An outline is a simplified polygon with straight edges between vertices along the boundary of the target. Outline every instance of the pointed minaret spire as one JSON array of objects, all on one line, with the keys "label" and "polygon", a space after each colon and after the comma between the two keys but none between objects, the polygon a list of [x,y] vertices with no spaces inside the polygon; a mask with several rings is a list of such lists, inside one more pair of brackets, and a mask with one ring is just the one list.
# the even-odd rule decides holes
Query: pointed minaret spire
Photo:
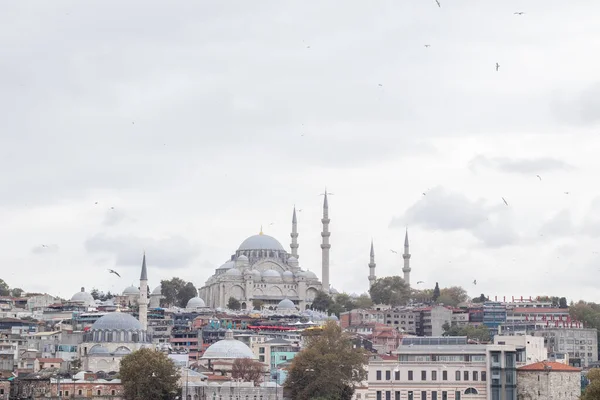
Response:
[{"label": "pointed minaret spire", "polygon": [[138,301],[139,310],[139,314],[138,318],[142,326],[144,331],[147,330],[147,323],[148,297],[148,289],[147,274],[146,259],[145,252],[144,252],[142,264],[142,268],[140,278],[140,293]]},{"label": "pointed minaret spire", "polygon": [[323,216],[322,220],[323,228],[321,235],[322,237],[322,242],[321,246],[322,252],[322,288],[327,294],[330,290],[329,275],[329,251],[331,247],[329,240],[330,234],[329,229],[329,225],[330,221],[328,213],[328,194],[326,189],[324,195],[323,212]]},{"label": "pointed minaret spire", "polygon": [[408,232],[406,228],[404,247],[404,252],[403,257],[404,261],[404,265],[402,270],[404,274],[404,281],[408,284],[410,285],[410,274],[411,270],[410,265],[410,260],[411,254],[409,253],[409,249]]},{"label": "pointed minaret spire", "polygon": [[298,249],[299,245],[297,240],[298,236],[297,227],[297,223],[296,210],[295,205],[293,210],[292,227],[292,231],[291,236],[292,240],[290,245],[291,251],[291,255],[297,259],[299,258],[298,251]]},{"label": "pointed minaret spire", "polygon": [[368,276],[370,286],[372,286],[376,280],[375,271],[376,266],[375,259],[375,254],[374,249],[373,240],[371,240],[370,256],[369,271],[369,278]]}]

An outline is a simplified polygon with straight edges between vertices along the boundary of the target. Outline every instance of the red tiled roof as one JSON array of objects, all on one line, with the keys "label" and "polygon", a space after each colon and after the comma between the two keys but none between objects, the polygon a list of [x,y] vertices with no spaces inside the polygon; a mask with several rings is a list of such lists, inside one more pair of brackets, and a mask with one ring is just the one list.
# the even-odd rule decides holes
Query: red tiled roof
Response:
[{"label": "red tiled roof", "polygon": [[516,307],[512,310],[514,314],[515,313],[528,313],[532,314],[541,313],[558,313],[569,314],[569,309],[554,308],[532,307]]},{"label": "red tiled roof", "polygon": [[64,360],[61,358],[38,358],[37,360],[41,363],[62,363]]},{"label": "red tiled roof", "polygon": [[383,360],[398,360],[398,356],[384,354],[380,354],[379,357]]},{"label": "red tiled roof", "polygon": [[208,381],[227,381],[231,380],[231,378],[227,376],[217,375],[211,375],[207,374]]},{"label": "red tiled roof", "polygon": [[518,368],[518,371],[546,371],[569,372],[580,372],[581,370],[580,368],[572,367],[572,366],[556,362],[547,361],[543,361]]}]

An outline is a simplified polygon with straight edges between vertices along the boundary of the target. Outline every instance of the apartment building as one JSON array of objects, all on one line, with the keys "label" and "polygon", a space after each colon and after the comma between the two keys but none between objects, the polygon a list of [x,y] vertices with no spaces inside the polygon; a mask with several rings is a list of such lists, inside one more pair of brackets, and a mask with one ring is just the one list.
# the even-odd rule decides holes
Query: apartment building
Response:
[{"label": "apartment building", "polygon": [[395,357],[384,357],[376,355],[371,358],[368,369],[368,391],[365,398],[375,400],[516,400],[516,348],[510,345],[468,345],[466,337],[419,337],[417,338],[404,338],[402,343],[394,353]]},{"label": "apartment building", "polygon": [[539,336],[544,338],[546,348],[551,353],[564,353],[568,354],[569,364],[574,367],[585,368],[598,361],[598,349],[597,330],[593,328],[554,327],[533,332],[534,336]]}]

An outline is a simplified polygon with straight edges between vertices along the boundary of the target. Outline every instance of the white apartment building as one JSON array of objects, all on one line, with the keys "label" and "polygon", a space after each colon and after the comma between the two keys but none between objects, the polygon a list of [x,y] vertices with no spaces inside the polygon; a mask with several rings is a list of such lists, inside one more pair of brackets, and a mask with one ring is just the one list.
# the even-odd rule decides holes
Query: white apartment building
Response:
[{"label": "white apartment building", "polygon": [[494,344],[499,345],[512,345],[516,347],[517,351],[517,362],[521,365],[527,365],[548,360],[548,352],[545,346],[543,337],[537,337],[529,335],[514,335],[508,336],[496,335],[494,338]]},{"label": "white apartment building", "polygon": [[405,338],[402,344],[394,354],[397,358],[373,356],[369,363],[368,380],[368,390],[365,399],[373,400],[516,400],[516,348],[511,345],[468,345],[465,337],[421,337],[417,338]]}]

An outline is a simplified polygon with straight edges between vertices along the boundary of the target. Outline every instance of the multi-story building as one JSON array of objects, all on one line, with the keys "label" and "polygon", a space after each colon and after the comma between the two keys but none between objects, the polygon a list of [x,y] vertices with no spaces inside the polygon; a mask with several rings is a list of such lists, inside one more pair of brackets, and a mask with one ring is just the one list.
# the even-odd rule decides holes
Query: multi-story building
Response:
[{"label": "multi-story building", "polygon": [[515,347],[510,345],[468,345],[465,337],[421,337],[417,338],[405,338],[395,353],[396,358],[373,356],[369,363],[368,380],[368,399],[381,400],[458,400],[465,399],[516,400],[516,359],[517,353]]},{"label": "multi-story building", "polygon": [[419,318],[416,325],[417,336],[440,336],[444,334],[443,326],[446,324],[450,324],[452,319],[452,311],[446,307],[442,306],[434,306],[416,310],[419,312]]},{"label": "multi-story building", "polygon": [[384,311],[378,310],[355,309],[350,311],[344,312],[340,314],[340,326],[345,329],[351,326],[362,325],[374,323],[385,323]]},{"label": "multi-story building", "polygon": [[417,334],[417,326],[421,317],[421,313],[413,308],[397,308],[393,309],[385,310],[384,318],[385,324],[395,328],[402,333],[411,334]]},{"label": "multi-story building", "polygon": [[489,328],[492,335],[498,334],[498,326],[502,324],[506,323],[507,315],[506,305],[499,302],[494,302],[488,301],[483,304],[483,324]]},{"label": "multi-story building", "polygon": [[451,320],[451,325],[453,326],[457,326],[461,327],[465,326],[469,324],[470,315],[469,315],[468,311],[464,310],[453,310]]},{"label": "multi-story building", "polygon": [[580,398],[581,392],[581,369],[560,363],[554,362],[540,362],[518,368],[517,373],[517,393],[519,399],[534,400],[576,400]]},{"label": "multi-story building", "polygon": [[518,335],[506,336],[496,335],[494,338],[494,344],[499,345],[504,345],[506,344],[515,346],[517,350],[517,363],[527,365],[548,360],[548,352],[544,342],[544,338],[527,335]]},{"label": "multi-story building", "polygon": [[560,327],[558,328],[552,328],[534,331],[533,334],[544,338],[546,347],[550,353],[567,353],[569,357],[569,365],[580,368],[589,367],[590,364],[598,361],[598,349],[597,330],[593,328],[582,328]]}]

